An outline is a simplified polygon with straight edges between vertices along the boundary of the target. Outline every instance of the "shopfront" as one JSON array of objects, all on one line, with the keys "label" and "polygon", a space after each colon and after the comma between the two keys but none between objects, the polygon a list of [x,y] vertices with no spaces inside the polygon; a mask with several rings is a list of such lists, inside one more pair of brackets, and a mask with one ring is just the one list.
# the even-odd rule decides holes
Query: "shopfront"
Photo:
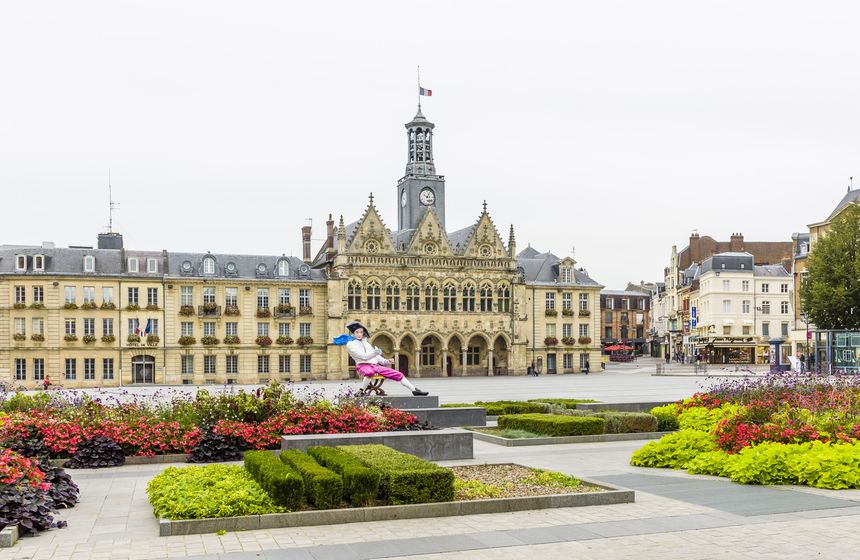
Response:
[{"label": "shopfront", "polygon": [[694,345],[696,351],[701,357],[701,361],[713,364],[754,364],[756,344],[753,337],[711,336],[709,337],[698,337]]}]

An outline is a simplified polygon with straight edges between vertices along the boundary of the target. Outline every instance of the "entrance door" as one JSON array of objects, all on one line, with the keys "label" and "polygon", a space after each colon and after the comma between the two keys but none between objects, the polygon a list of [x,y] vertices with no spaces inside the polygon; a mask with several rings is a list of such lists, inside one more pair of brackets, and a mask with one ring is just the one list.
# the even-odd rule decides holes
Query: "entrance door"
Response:
[{"label": "entrance door", "polygon": [[446,359],[446,376],[451,377],[453,373],[453,361],[451,356],[447,356]]},{"label": "entrance door", "polygon": [[409,371],[408,363],[408,357],[400,353],[398,361],[398,370],[405,375],[408,375]]},{"label": "entrance door", "polygon": [[556,354],[552,353],[553,354],[547,354],[547,374],[557,374],[556,358]]},{"label": "entrance door", "polygon": [[147,355],[140,355],[132,357],[132,383],[139,384],[154,384],[154,374],[155,358]]}]

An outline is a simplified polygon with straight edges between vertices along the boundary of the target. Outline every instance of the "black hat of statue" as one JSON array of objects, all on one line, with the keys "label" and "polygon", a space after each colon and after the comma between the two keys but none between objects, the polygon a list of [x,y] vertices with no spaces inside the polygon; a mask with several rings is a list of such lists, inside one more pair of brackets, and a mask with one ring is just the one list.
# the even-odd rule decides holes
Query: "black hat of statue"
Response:
[{"label": "black hat of statue", "polygon": [[346,324],[347,330],[352,334],[356,329],[361,328],[363,329],[366,336],[369,335],[369,331],[366,326],[364,326],[361,322],[357,321],[352,321]]}]

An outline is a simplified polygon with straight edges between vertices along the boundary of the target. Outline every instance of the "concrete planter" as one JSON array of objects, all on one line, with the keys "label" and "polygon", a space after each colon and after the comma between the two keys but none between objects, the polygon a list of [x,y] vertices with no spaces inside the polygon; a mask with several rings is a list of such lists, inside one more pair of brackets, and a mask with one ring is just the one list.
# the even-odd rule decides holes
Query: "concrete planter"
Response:
[{"label": "concrete planter", "polygon": [[6,548],[14,546],[17,542],[19,537],[18,528],[15,524],[4,528],[0,533],[0,548]]},{"label": "concrete planter", "polygon": [[405,412],[415,415],[420,423],[429,422],[433,427],[440,428],[471,426],[485,426],[487,420],[486,409],[481,407],[465,407],[449,408],[427,408],[401,409]]},{"label": "concrete planter", "polygon": [[658,439],[665,435],[674,432],[654,432],[610,434],[575,436],[548,437],[532,438],[511,439],[475,431],[473,433],[475,439],[491,443],[508,447],[585,443],[623,441],[646,439]]},{"label": "concrete planter", "polygon": [[439,397],[434,395],[422,396],[402,395],[388,395],[382,397],[376,396],[366,397],[368,402],[382,402],[394,408],[401,409],[439,408]]},{"label": "concrete planter", "polygon": [[328,446],[379,444],[432,461],[467,459],[473,458],[473,432],[455,428],[437,430],[357,433],[349,434],[314,434],[287,436],[281,437],[281,450],[296,449],[305,450],[309,447],[321,445]]},{"label": "concrete planter", "polygon": [[437,517],[509,512],[540,509],[633,503],[635,496],[633,490],[624,490],[581,478],[587,484],[605,489],[604,492],[479,500],[467,501],[326,510],[318,510],[266,515],[189,520],[159,520],[159,536],[168,536],[213,533],[220,530],[234,531],[305,526],[334,525],[346,523]]}]

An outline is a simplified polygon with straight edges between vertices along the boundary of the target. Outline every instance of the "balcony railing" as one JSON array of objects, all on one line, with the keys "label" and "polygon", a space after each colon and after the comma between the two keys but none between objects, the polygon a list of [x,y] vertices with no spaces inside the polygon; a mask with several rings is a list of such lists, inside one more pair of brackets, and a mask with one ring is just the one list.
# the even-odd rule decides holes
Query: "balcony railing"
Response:
[{"label": "balcony railing", "polygon": [[221,306],[213,303],[211,304],[205,304],[198,306],[198,316],[203,317],[216,317],[221,316]]}]

